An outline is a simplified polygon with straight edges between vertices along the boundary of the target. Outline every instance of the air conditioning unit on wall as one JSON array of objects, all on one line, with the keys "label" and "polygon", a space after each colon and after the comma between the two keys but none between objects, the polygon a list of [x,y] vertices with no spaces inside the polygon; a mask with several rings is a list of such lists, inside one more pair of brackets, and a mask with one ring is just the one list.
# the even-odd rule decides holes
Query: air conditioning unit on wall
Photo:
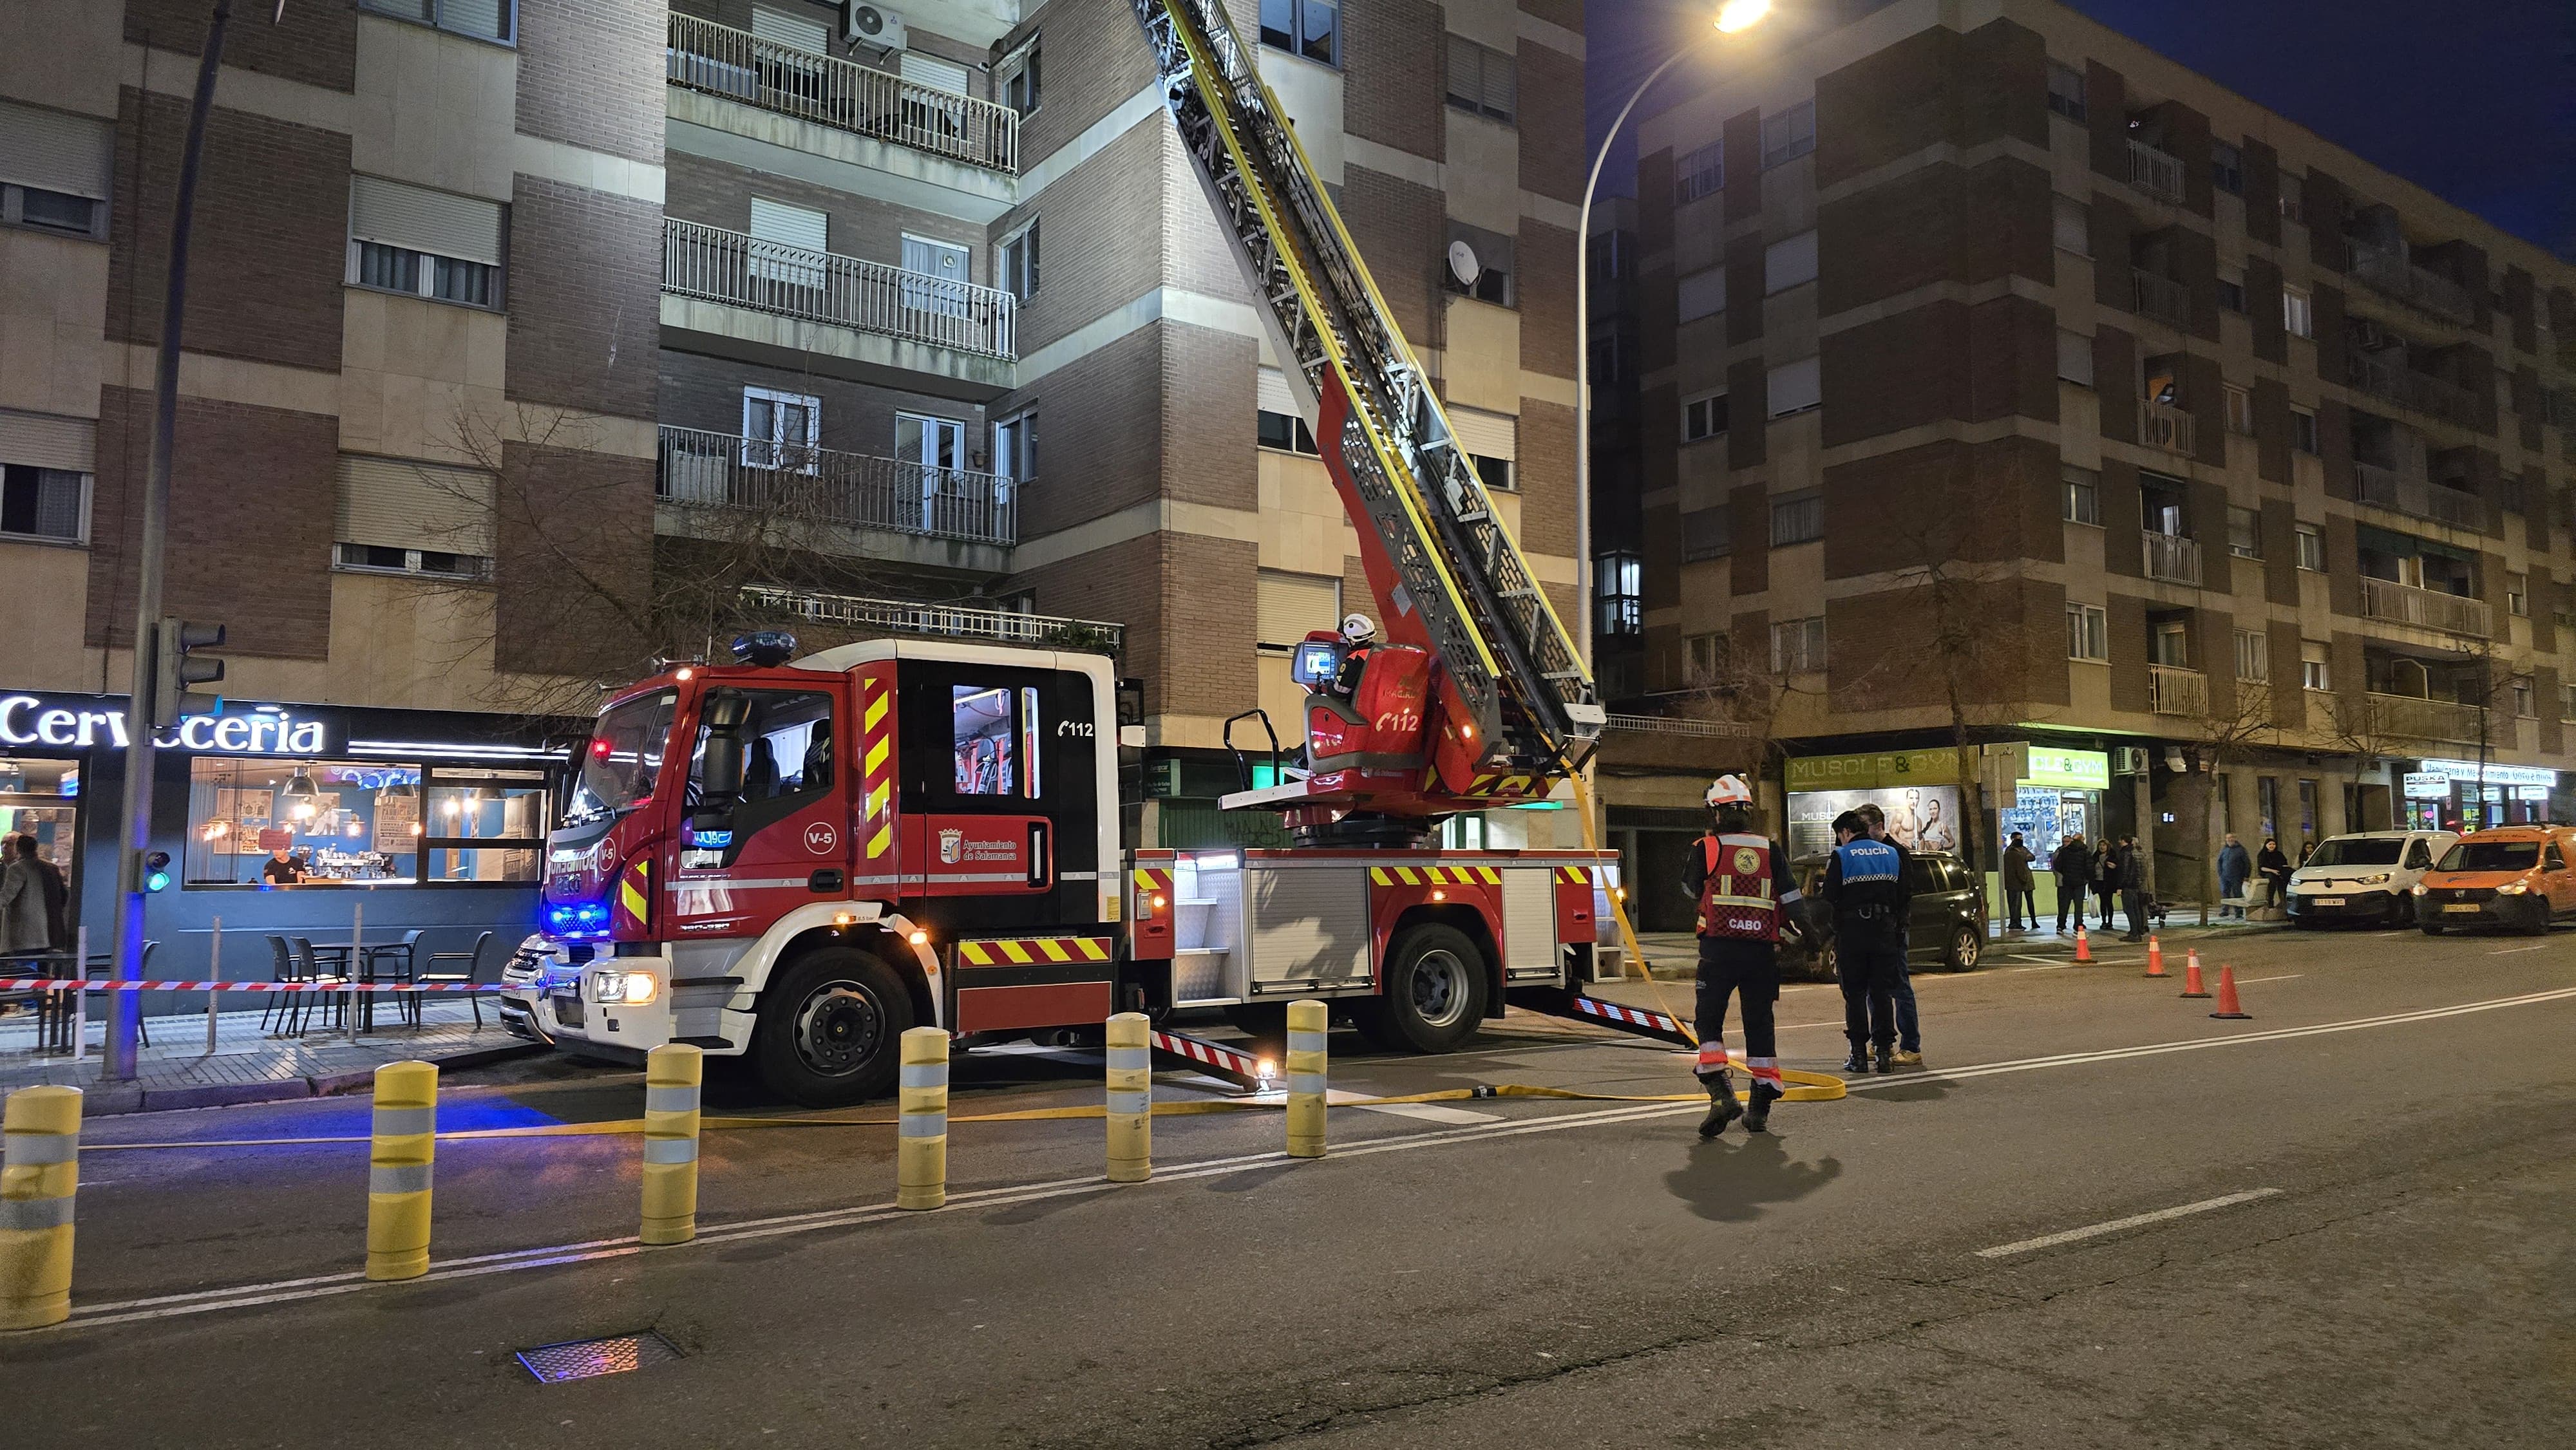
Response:
[{"label": "air conditioning unit on wall", "polygon": [[2127,746],[2115,746],[2111,752],[2113,773],[2125,775],[2137,775],[2146,773],[2148,769],[2148,753],[2143,747]]},{"label": "air conditioning unit on wall", "polygon": [[880,6],[845,0],[843,7],[843,29],[846,40],[891,50],[905,49],[907,45],[906,22],[900,13]]}]

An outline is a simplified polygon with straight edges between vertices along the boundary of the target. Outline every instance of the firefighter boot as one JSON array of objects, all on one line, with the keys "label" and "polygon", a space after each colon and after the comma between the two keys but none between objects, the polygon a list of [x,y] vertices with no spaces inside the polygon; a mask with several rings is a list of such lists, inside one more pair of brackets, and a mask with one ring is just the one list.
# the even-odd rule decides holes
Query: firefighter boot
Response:
[{"label": "firefighter boot", "polygon": [[1700,1079],[1711,1097],[1710,1111],[1699,1127],[1699,1136],[1704,1139],[1713,1139],[1720,1135],[1727,1125],[1743,1114],[1744,1110],[1734,1094],[1729,1073],[1723,1069],[1714,1073],[1701,1075]]},{"label": "firefighter boot", "polygon": [[1749,1105],[1744,1116],[1744,1125],[1748,1133],[1766,1133],[1771,1104],[1782,1096],[1782,1090],[1760,1080],[1755,1080],[1748,1091]]}]

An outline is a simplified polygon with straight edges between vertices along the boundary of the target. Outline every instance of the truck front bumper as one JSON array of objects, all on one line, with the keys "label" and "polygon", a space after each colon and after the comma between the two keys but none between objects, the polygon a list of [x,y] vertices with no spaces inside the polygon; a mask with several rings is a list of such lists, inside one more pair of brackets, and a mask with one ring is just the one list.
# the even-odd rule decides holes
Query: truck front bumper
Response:
[{"label": "truck front bumper", "polygon": [[[639,1062],[652,1048],[676,1041],[693,1043],[712,1055],[738,1055],[748,1048],[754,1013],[729,1009],[730,989],[675,988],[669,956],[600,956],[576,963],[567,944],[531,937],[504,972],[499,996],[502,1025],[514,1034],[570,1052]],[[650,996],[639,1003],[632,988],[649,981]]]}]

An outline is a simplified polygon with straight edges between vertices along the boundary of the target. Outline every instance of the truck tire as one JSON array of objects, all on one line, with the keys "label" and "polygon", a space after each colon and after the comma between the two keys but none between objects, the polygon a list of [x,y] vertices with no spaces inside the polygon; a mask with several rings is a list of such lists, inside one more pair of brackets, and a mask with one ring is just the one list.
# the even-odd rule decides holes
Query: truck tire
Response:
[{"label": "truck tire", "polygon": [[882,1095],[893,1086],[900,1063],[900,1034],[916,1024],[913,998],[895,972],[877,957],[849,947],[833,946],[810,952],[778,971],[764,988],[751,1053],[763,1085],[775,1094],[808,1107],[844,1106]]},{"label": "truck tire", "polygon": [[1488,988],[1488,965],[1483,953],[1468,935],[1444,924],[1426,923],[1406,930],[1391,943],[1382,996],[1353,1003],[1355,1023],[1372,1043],[1386,1049],[1437,1055],[1455,1050],[1471,1039],[1484,1017]]}]

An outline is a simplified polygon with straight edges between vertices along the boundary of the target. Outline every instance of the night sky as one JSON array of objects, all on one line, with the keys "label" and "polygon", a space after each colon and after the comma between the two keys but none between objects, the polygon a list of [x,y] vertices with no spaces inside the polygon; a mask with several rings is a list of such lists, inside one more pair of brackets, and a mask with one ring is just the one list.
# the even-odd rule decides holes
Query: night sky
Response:
[{"label": "night sky", "polygon": [[[2564,0],[2072,0],[2072,7],[2505,229],[2576,261],[2576,3]],[[1590,0],[1587,9],[1591,127],[1594,145],[1637,82],[1714,9],[1711,0]],[[1602,194],[1633,193],[1633,117],[1602,177]],[[1683,92],[1688,63],[1641,103],[1640,118]],[[1819,0],[1775,0],[1780,19]]]}]

